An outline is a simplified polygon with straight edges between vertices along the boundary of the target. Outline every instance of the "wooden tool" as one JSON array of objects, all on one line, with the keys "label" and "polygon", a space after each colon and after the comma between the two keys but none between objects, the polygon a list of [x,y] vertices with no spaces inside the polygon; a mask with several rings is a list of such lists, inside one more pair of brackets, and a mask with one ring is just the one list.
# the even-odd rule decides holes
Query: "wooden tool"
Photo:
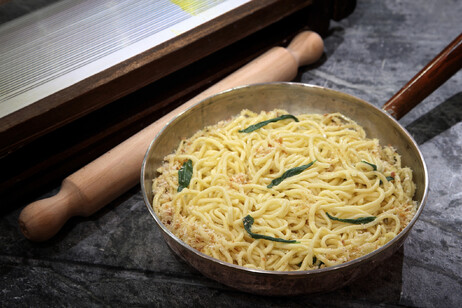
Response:
[{"label": "wooden tool", "polygon": [[205,98],[222,91],[238,86],[247,84],[277,81],[288,81],[294,79],[300,66],[306,65],[316,62],[323,53],[323,41],[319,35],[310,31],[299,33],[286,48],[280,47],[274,47],[248,64],[161,118],[108,152],[63,180],[61,188],[57,195],[31,203],[23,209],[19,217],[19,223],[21,230],[26,237],[33,241],[44,241],[55,235],[69,218],[75,216],[89,216],[138,183],[143,159],[149,145],[159,131],[173,118],[188,108]]}]

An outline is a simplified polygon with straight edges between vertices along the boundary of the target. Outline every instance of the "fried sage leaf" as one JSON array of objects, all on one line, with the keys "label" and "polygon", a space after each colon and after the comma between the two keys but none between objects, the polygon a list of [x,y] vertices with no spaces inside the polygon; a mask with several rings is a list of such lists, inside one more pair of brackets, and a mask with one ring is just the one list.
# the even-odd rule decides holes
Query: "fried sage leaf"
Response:
[{"label": "fried sage leaf", "polygon": [[[318,261],[316,257],[317,256],[313,256],[313,260],[312,261],[313,265],[317,265],[316,264]],[[325,263],[319,260],[318,268],[322,267],[320,266],[324,264]]]},{"label": "fried sage leaf", "polygon": [[303,171],[312,166],[316,161],[316,159],[308,164],[297,167],[292,168],[283,173],[281,177],[272,180],[272,181],[267,187],[267,188],[271,188],[278,185],[284,180],[289,177],[294,176],[299,174]]},{"label": "fried sage leaf", "polygon": [[363,160],[360,162],[367,164],[373,168],[373,171],[377,171],[377,166],[376,165]]},{"label": "fried sage leaf", "polygon": [[178,188],[178,192],[181,192],[184,188],[188,187],[193,174],[193,169],[192,162],[189,158],[182,166],[179,170],[178,173],[178,180],[179,184]]},{"label": "fried sage leaf", "polygon": [[343,219],[332,216],[328,213],[326,211],[327,216],[332,220],[348,223],[355,224],[365,224],[373,221],[377,218],[374,216],[362,217],[355,219]]},{"label": "fried sage leaf", "polygon": [[[394,177],[390,176],[388,176],[386,177],[387,181],[393,181],[394,179]],[[383,184],[382,180],[380,180],[379,183],[380,185]]]},{"label": "fried sage leaf", "polygon": [[289,118],[294,120],[295,122],[299,122],[299,121],[295,116],[288,114],[286,115],[282,115],[278,117],[264,121],[258,123],[250,126],[242,130],[239,130],[239,132],[244,133],[249,133],[254,131],[270,123],[275,122]]},{"label": "fried sage leaf", "polygon": [[264,239],[277,242],[288,243],[300,243],[295,240],[287,240],[264,235],[257,234],[252,232],[251,228],[254,222],[254,218],[252,216],[248,215],[243,218],[243,222],[244,228],[251,237],[255,239]]}]

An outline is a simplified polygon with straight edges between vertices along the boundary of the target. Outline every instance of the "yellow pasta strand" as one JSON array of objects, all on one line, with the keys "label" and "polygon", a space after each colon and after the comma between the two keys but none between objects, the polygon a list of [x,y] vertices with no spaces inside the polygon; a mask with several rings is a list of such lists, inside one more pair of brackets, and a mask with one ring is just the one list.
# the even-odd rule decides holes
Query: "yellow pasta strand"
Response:
[{"label": "yellow pasta strand", "polygon": [[[153,182],[153,207],[163,224],[188,245],[206,254],[223,261],[251,268],[278,271],[307,270],[340,264],[362,256],[384,245],[402,231],[415,214],[416,206],[412,199],[415,189],[410,168],[402,167],[399,154],[390,146],[382,147],[377,139],[368,139],[362,127],[342,114],[307,114],[297,115],[299,122],[289,119],[273,122],[250,133],[238,132],[251,125],[287,114],[284,110],[256,113],[244,109],[239,115],[232,119],[205,128],[182,142],[174,153],[166,157],[163,166],[158,169],[159,175]],[[193,163],[193,175],[188,187],[178,193],[178,170],[189,158]],[[243,219],[247,214],[254,218],[252,233],[298,242],[285,243],[253,238],[244,230]],[[314,161],[313,165],[296,175],[287,178],[272,188],[267,187],[273,180],[283,175],[286,170],[308,164]],[[374,216],[376,220],[363,224],[354,224],[330,219],[327,214],[340,219],[352,219]]]}]

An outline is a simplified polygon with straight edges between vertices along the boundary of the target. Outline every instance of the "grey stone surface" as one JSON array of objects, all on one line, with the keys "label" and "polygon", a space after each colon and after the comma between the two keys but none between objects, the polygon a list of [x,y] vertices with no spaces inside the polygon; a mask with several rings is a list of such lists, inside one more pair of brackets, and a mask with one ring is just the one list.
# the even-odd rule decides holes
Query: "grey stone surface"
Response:
[{"label": "grey stone surface", "polygon": [[[17,224],[19,209],[0,219],[0,306],[148,306],[284,307],[369,307],[373,306],[462,307],[462,138],[462,73],[459,72],[400,121],[411,133],[419,144],[427,162],[430,178],[430,189],[427,205],[404,245],[396,254],[366,277],[334,292],[306,296],[270,298],[237,292],[204,277],[177,258],[168,248],[145,208],[139,188],[135,188],[90,218],[75,218],[68,222],[60,233],[49,242],[39,244],[30,242],[20,234]],[[331,34],[324,39],[326,56],[321,64],[302,68],[299,77],[300,81],[328,87],[348,93],[380,106],[390,97],[461,31],[462,2],[451,0],[387,1],[359,0],[355,12],[345,20],[331,23]],[[43,197],[57,193],[52,191]]]}]

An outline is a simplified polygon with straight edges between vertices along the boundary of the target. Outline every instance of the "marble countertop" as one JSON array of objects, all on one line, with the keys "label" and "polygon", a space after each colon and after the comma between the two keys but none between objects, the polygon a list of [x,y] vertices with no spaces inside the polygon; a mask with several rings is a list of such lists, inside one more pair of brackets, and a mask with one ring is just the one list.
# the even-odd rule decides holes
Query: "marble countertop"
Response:
[{"label": "marble countertop", "polygon": [[[381,306],[440,307],[462,307],[462,142],[462,73],[459,72],[399,121],[414,137],[425,157],[429,172],[430,184],[428,201],[420,217],[402,248],[388,260],[367,276],[341,289],[329,293],[289,297],[263,297],[236,291],[208,279],[177,258],[168,248],[145,207],[139,187],[134,188],[91,217],[71,219],[54,239],[44,243],[32,243],[21,235],[17,223],[20,208],[0,218],[0,306],[137,306],[296,307],[300,306],[359,307]],[[454,0],[387,1],[375,0],[359,0],[355,11],[343,21],[331,23],[329,35],[325,39],[325,57],[321,63],[300,69],[298,81],[324,86],[351,94],[380,107],[461,31],[462,1]],[[55,195],[57,188],[45,193],[43,197]]]}]

